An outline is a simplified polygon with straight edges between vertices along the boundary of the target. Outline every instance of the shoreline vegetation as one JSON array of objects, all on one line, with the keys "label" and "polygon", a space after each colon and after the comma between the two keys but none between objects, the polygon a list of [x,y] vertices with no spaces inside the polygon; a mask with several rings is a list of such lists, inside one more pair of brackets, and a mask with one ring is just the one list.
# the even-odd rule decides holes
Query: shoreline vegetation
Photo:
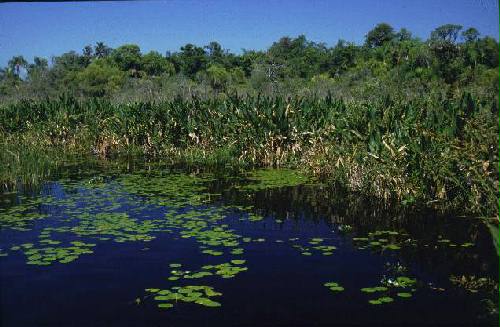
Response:
[{"label": "shoreline vegetation", "polygon": [[28,101],[1,107],[0,120],[4,123],[0,133],[2,170],[1,179],[4,184],[14,183],[24,172],[55,169],[59,157],[94,155],[103,158],[111,156],[144,156],[156,160],[222,167],[278,167],[297,168],[330,182],[386,200],[394,200],[408,204],[423,204],[443,209],[456,210],[465,214],[492,217],[498,216],[498,127],[495,114],[488,103],[483,103],[466,93],[460,100],[434,103],[426,99],[410,101],[385,99],[379,102],[348,102],[327,97],[322,99],[308,98],[229,97],[223,100],[214,99],[200,100],[196,99],[154,103],[114,104],[105,99],[77,100],[71,97],[40,102]]},{"label": "shoreline vegetation", "polygon": [[45,58],[35,57],[31,64],[21,56],[13,57],[0,73],[0,180],[5,190],[20,181],[29,183],[56,170],[59,163],[70,157],[94,155],[103,158],[115,156],[143,156],[156,160],[222,167],[283,167],[300,169],[325,181],[389,201],[396,201],[405,205],[421,205],[488,218],[498,224],[498,134],[498,41],[491,37],[481,37],[477,29],[448,24],[436,28],[427,40],[416,39],[406,28],[396,32],[389,24],[381,23],[368,32],[363,46],[341,40],[333,47],[307,40],[304,36],[282,38],[265,51],[244,50],[242,54],[232,54],[215,41],[202,48],[188,43],[177,52],[164,55],[154,51],[143,54],[138,45],[128,44],[112,49],[101,42],[85,47],[81,54],[73,51],[52,58],[50,66]]}]

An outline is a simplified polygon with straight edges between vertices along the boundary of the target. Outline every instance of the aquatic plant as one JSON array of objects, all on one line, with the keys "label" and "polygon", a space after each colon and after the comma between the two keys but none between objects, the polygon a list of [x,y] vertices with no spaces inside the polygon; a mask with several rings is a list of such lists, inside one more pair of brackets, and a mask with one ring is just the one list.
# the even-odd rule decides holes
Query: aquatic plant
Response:
[{"label": "aquatic plant", "polygon": [[189,285],[187,286],[175,286],[170,289],[164,289],[150,288],[146,289],[146,292],[153,294],[155,301],[160,302],[156,305],[160,308],[165,309],[174,307],[174,305],[180,302],[193,303],[208,307],[219,307],[222,305],[210,298],[222,295],[221,293],[214,291],[213,287],[202,285]]},{"label": "aquatic plant", "polygon": [[[360,289],[361,292],[368,294],[375,294],[380,297],[368,300],[368,303],[374,305],[379,305],[394,302],[394,296],[404,299],[412,297],[415,291],[416,279],[411,278],[406,276],[402,276],[388,277],[384,276],[380,282],[381,285],[372,287],[365,287]],[[389,264],[388,271],[394,271],[393,266]]]},{"label": "aquatic plant", "polygon": [[[0,147],[0,178],[4,185],[13,185],[22,176],[31,181],[59,166],[47,153],[63,153],[60,157],[92,153],[104,157],[114,154],[138,154],[168,159],[171,163],[185,162],[221,165],[295,167],[328,181],[387,200],[396,200],[407,205],[423,204],[444,209],[454,209],[490,217],[498,217],[497,193],[498,189],[498,143],[497,104],[463,93],[451,99],[447,97],[414,99],[388,98],[368,102],[354,101],[348,102],[327,97],[320,99],[309,97],[277,98],[228,96],[223,99],[189,100],[174,99],[169,102],[117,104],[101,99],[81,101],[67,97],[59,99],[36,102],[27,101],[0,107]],[[256,191],[263,188],[302,184],[307,182],[303,175],[292,171],[262,171],[254,171],[248,177],[249,183],[241,188]]]},{"label": "aquatic plant", "polygon": [[[32,265],[44,266],[49,265],[55,262],[64,263],[62,264],[69,263],[77,259],[80,255],[93,253],[92,249],[96,244],[87,243],[76,241],[72,242],[72,246],[47,247],[39,248],[30,243],[23,244],[10,249],[15,250],[22,249],[27,259],[27,264]],[[58,244],[61,242],[57,242],[54,244]]]},{"label": "aquatic plant", "polygon": [[239,190],[256,191],[275,188],[294,186],[307,183],[310,179],[308,177],[296,170],[286,169],[260,169],[247,173],[246,175],[250,183],[245,185],[238,185]]},{"label": "aquatic plant", "polygon": [[339,292],[344,291],[344,287],[340,286],[338,283],[334,282],[328,282],[324,283],[324,287],[325,286],[331,290],[333,292]]}]

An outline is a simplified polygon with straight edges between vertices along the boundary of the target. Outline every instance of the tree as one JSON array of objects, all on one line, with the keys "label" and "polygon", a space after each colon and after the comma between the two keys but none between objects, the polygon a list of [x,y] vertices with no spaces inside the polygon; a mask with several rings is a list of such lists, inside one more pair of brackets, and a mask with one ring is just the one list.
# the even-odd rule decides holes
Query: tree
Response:
[{"label": "tree", "polygon": [[469,28],[461,33],[462,38],[465,42],[461,46],[461,53],[466,65],[472,66],[476,69],[480,55],[478,38],[480,33],[474,28]]},{"label": "tree", "polygon": [[47,70],[48,68],[48,63],[47,59],[35,56],[34,58],[34,62],[33,64],[29,64],[27,68],[29,74],[31,71],[38,70]]},{"label": "tree", "polygon": [[35,67],[39,68],[44,69],[48,68],[48,63],[47,59],[39,57],[34,57],[34,63]]},{"label": "tree", "polygon": [[259,92],[265,92],[267,88],[271,85],[271,81],[270,81],[267,69],[267,67],[265,67],[261,64],[255,64],[252,70],[250,78],[250,83],[254,89],[258,91]]},{"label": "tree", "polygon": [[140,70],[141,60],[141,55],[140,46],[133,44],[125,44],[112,51],[111,56],[112,60],[115,62],[122,71],[128,71],[131,75],[135,75]]},{"label": "tree", "polygon": [[87,45],[83,48],[82,53],[82,54],[84,57],[91,58],[93,57],[94,53],[93,47],[91,45]]},{"label": "tree", "polygon": [[87,45],[83,48],[82,53],[82,58],[84,61],[85,66],[89,65],[91,62],[94,56],[94,51],[92,46],[91,45]]},{"label": "tree", "polygon": [[222,91],[224,90],[229,79],[230,75],[227,70],[223,67],[219,65],[215,64],[212,64],[206,71],[208,79],[209,82],[213,89],[217,91]]},{"label": "tree", "polygon": [[53,57],[52,60],[53,65],[48,74],[48,81],[51,85],[51,88],[66,92],[70,92],[77,88],[76,76],[79,71],[83,70],[86,66],[85,61],[82,56],[74,51],[70,51],[59,56]]},{"label": "tree", "polygon": [[172,63],[170,62],[158,52],[152,51],[143,56],[141,65],[143,70],[150,76],[158,76],[165,73],[171,75],[175,73],[175,69]]},{"label": "tree", "polygon": [[462,36],[466,43],[476,42],[480,34],[477,29],[476,29],[472,27],[462,32]]},{"label": "tree", "polygon": [[236,67],[230,70],[230,79],[231,83],[236,84],[241,84],[245,83],[245,73],[242,68],[238,67]]},{"label": "tree", "polygon": [[409,48],[408,55],[408,62],[407,64],[410,70],[414,71],[418,70],[419,71],[423,71],[424,67],[426,69],[430,68],[431,64],[433,61],[433,57],[427,45],[421,42],[416,42],[413,46]]},{"label": "tree", "polygon": [[104,59],[99,59],[93,62],[82,71],[78,73],[76,78],[78,82],[79,89],[84,95],[94,97],[100,97],[109,95],[120,87],[123,83],[125,75],[121,70],[108,64]]},{"label": "tree", "polygon": [[[289,58],[292,51],[293,50],[292,45],[292,41],[293,39],[287,36],[280,38],[279,42],[274,42],[270,48],[268,50],[268,55],[274,59],[277,60],[284,60]],[[304,44],[303,43],[305,39],[305,38],[303,35],[299,36],[300,40],[299,42],[303,44],[298,45],[299,47]]]},{"label": "tree", "polygon": [[53,60],[54,68],[58,69],[71,70],[80,70],[84,68],[84,61],[80,55],[74,51],[70,51],[70,52],[65,53],[60,56],[53,57]]},{"label": "tree", "polygon": [[366,35],[365,42],[366,45],[371,48],[375,47],[379,47],[395,38],[395,33],[393,27],[386,23],[380,23]]},{"label": "tree", "polygon": [[48,71],[48,63],[47,59],[38,57],[34,57],[34,62],[33,64],[29,64],[27,68],[28,72],[28,76],[30,76],[36,73],[44,72]]},{"label": "tree", "polygon": [[454,83],[457,79],[462,67],[460,67],[463,63],[463,58],[459,58],[459,48],[455,43],[462,27],[461,25],[451,24],[447,24],[438,27],[435,30],[431,32],[430,41],[430,49],[434,54],[438,62],[437,67],[440,76],[444,78],[447,83]]},{"label": "tree", "polygon": [[359,54],[359,50],[354,43],[350,43],[343,40],[339,40],[334,48],[330,51],[326,61],[322,63],[322,71],[327,72],[333,77],[338,76],[346,71],[355,65],[356,58]]},{"label": "tree", "polygon": [[181,72],[192,79],[199,71],[205,70],[207,62],[206,54],[203,48],[196,46],[192,44],[187,44],[181,48],[181,52],[176,56],[175,60],[176,60]]},{"label": "tree", "polygon": [[249,50],[243,49],[243,52],[241,56],[239,56],[240,60],[238,66],[242,68],[245,73],[245,76],[250,77],[255,64],[263,64],[266,58],[266,54],[265,53],[261,51]]},{"label": "tree", "polygon": [[53,88],[49,82],[49,73],[50,73],[47,59],[38,57],[34,57],[34,63],[29,65],[27,69],[28,74],[27,78],[28,86],[28,91],[31,96],[39,97],[47,97],[53,92]]},{"label": "tree", "polygon": [[224,54],[225,54],[223,48],[222,50],[222,46],[217,42],[213,41],[208,44],[208,45],[204,47],[207,50],[209,59],[211,63],[222,64],[223,64]]},{"label": "tree", "polygon": [[459,33],[462,28],[462,26],[461,25],[451,24],[446,24],[436,28],[435,30],[431,32],[431,36],[430,39],[432,43],[440,42],[455,43]]},{"label": "tree", "polygon": [[113,50],[102,42],[97,42],[95,48],[94,46],[94,51],[95,57],[100,58],[104,58],[110,55]]},{"label": "tree", "polygon": [[498,67],[499,63],[499,44],[494,38],[490,37],[485,37],[477,41],[477,45],[479,54],[479,59],[481,64],[488,66],[486,67],[494,68]]},{"label": "tree", "polygon": [[412,39],[412,33],[408,30],[405,28],[401,28],[399,32],[396,35],[397,40],[401,42],[406,41],[408,41]]},{"label": "tree", "polygon": [[300,35],[296,38],[284,37],[282,38],[271,46],[268,51],[268,63],[272,66],[278,66],[283,67],[283,77],[292,77],[307,78],[311,77],[319,72],[320,66],[323,59],[327,55],[327,50],[325,44],[318,44],[307,40],[304,35]]}]

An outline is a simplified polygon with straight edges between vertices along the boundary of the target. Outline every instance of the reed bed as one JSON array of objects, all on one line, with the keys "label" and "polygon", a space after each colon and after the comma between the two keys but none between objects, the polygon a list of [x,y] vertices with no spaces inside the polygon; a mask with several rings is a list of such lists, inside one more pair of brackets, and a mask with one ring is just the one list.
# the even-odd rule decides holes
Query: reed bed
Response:
[{"label": "reed bed", "polygon": [[224,166],[264,166],[301,168],[327,181],[391,201],[395,200],[409,205],[418,204],[454,210],[466,214],[498,217],[498,104],[477,99],[467,93],[455,98],[438,100],[425,98],[413,100],[386,98],[370,102],[345,101],[328,96],[323,98],[304,97],[284,98],[229,96],[223,99],[177,99],[159,102],[116,104],[104,99],[77,100],[70,97],[41,101],[25,101],[0,107],[0,177],[4,185],[19,179],[28,170],[31,179],[55,167],[58,158],[68,155],[91,154],[101,157],[120,155],[141,155],[176,163],[183,162]]}]

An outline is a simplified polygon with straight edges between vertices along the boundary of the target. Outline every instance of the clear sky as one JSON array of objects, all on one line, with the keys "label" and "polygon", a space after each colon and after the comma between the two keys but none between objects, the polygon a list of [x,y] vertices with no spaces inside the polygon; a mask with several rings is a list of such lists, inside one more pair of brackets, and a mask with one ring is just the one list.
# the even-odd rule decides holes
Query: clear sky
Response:
[{"label": "clear sky", "polygon": [[237,53],[244,49],[265,49],[282,36],[294,36],[305,34],[308,39],[333,45],[341,38],[358,43],[363,42],[364,35],[379,22],[386,22],[397,28],[405,27],[424,40],[436,26],[448,23],[460,24],[465,27],[474,26],[484,35],[489,35],[499,39],[499,9],[497,0],[297,0],[171,0],[167,1],[119,1],[48,3],[0,3],[0,66],[4,66],[13,55],[23,55],[31,62],[36,55],[48,58],[70,50],[80,51],[87,44],[103,41],[113,48],[125,43],[134,43],[140,45],[143,52],[151,50],[166,51],[176,51],[187,42],[203,46],[216,39],[225,48]]}]

